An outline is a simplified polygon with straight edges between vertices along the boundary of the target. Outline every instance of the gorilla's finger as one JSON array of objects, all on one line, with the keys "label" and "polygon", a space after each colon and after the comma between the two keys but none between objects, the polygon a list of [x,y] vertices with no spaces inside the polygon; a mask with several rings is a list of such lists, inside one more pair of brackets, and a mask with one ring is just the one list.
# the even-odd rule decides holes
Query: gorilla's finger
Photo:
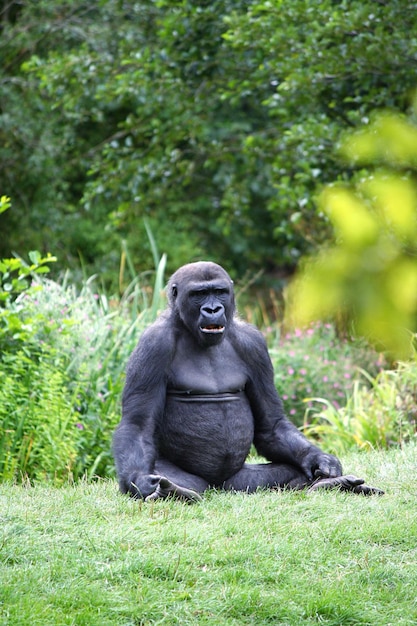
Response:
[{"label": "gorilla's finger", "polygon": [[145,498],[145,502],[148,502],[161,498],[165,497],[163,496],[159,493],[158,487],[157,490]]},{"label": "gorilla's finger", "polygon": [[316,457],[311,465],[312,470],[314,475],[314,479],[323,478],[334,478],[342,475],[342,466],[339,460],[335,456],[328,454],[319,452],[321,453],[315,455]]},{"label": "gorilla's finger", "polygon": [[315,491],[319,489],[337,489],[342,490],[353,491],[355,487],[357,487],[363,484],[364,480],[355,476],[351,475],[343,475],[336,477],[320,478],[309,487],[308,491]]},{"label": "gorilla's finger", "polygon": [[366,484],[362,484],[357,486],[353,487],[352,491],[355,493],[366,496],[376,495],[380,496],[384,495],[384,491],[378,488]]},{"label": "gorilla's finger", "polygon": [[308,491],[315,491],[319,489],[338,489],[342,491],[350,491],[354,493],[366,496],[377,495],[382,495],[384,494],[383,490],[365,484],[363,479],[352,475],[344,475],[339,477],[318,479],[314,484],[309,487]]}]

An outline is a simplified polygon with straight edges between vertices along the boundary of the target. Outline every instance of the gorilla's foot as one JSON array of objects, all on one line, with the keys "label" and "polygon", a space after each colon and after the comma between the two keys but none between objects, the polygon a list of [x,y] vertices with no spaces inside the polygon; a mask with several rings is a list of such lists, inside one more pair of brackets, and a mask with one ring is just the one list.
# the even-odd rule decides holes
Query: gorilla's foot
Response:
[{"label": "gorilla's foot", "polygon": [[165,477],[161,477],[155,491],[144,500],[147,502],[161,498],[165,499],[169,497],[173,497],[184,500],[190,503],[197,502],[202,500],[200,494],[193,490],[185,488],[175,484]]},{"label": "gorilla's foot", "polygon": [[319,489],[338,489],[342,491],[349,491],[366,496],[375,495],[383,495],[384,491],[377,488],[365,484],[364,480],[352,475],[344,475],[332,478],[321,478],[315,481],[308,489],[308,491],[315,491]]}]

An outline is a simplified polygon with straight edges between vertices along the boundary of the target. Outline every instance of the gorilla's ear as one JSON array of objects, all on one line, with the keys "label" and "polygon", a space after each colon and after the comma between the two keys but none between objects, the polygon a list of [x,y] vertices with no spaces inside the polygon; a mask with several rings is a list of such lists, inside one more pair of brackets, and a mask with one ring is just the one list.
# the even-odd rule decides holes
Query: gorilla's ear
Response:
[{"label": "gorilla's ear", "polygon": [[177,297],[178,289],[177,291],[177,286],[178,285],[174,284],[172,286],[172,292],[171,290],[172,296],[175,299]]}]

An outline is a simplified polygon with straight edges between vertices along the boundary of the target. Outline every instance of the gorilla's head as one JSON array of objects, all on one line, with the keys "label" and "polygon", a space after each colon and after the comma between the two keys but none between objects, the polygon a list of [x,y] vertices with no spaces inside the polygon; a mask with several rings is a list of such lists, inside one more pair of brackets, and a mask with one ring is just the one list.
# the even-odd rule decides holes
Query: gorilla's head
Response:
[{"label": "gorilla's head", "polygon": [[175,317],[180,320],[196,339],[200,345],[209,346],[220,343],[234,314],[235,308],[233,282],[228,274],[220,265],[210,262],[197,262],[182,266],[173,274],[168,283],[168,301]]}]

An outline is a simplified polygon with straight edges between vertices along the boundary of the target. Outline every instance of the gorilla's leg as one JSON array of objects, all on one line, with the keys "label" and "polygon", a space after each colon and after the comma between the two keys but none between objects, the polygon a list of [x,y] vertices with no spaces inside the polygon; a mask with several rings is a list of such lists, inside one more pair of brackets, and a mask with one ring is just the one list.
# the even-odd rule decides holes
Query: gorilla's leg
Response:
[{"label": "gorilla's leg", "polygon": [[187,472],[179,468],[174,464],[164,459],[160,459],[156,462],[154,470],[156,474],[161,475],[159,482],[154,492],[147,497],[146,501],[154,500],[161,498],[174,497],[188,501],[193,502],[201,500],[200,493],[204,492],[208,487],[208,482],[200,477]]},{"label": "gorilla's leg", "polygon": [[224,488],[229,490],[244,491],[251,493],[260,487],[270,488],[277,487],[287,487],[295,489],[300,489],[306,487],[310,482],[305,474],[294,466],[287,464],[277,464],[273,463],[257,464],[251,464],[245,463],[241,470],[223,483]]},{"label": "gorilla's leg", "polygon": [[344,475],[332,478],[328,478],[317,476],[314,481],[308,480],[307,476],[300,470],[293,466],[285,464],[280,464],[269,463],[265,464],[245,464],[242,469],[224,483],[224,488],[227,489],[252,493],[259,487],[273,488],[274,487],[287,487],[291,489],[303,489],[308,487],[308,491],[314,491],[320,489],[336,489],[344,491],[349,491],[363,495],[381,495],[385,492],[377,488],[364,484],[364,480],[352,475]]}]

